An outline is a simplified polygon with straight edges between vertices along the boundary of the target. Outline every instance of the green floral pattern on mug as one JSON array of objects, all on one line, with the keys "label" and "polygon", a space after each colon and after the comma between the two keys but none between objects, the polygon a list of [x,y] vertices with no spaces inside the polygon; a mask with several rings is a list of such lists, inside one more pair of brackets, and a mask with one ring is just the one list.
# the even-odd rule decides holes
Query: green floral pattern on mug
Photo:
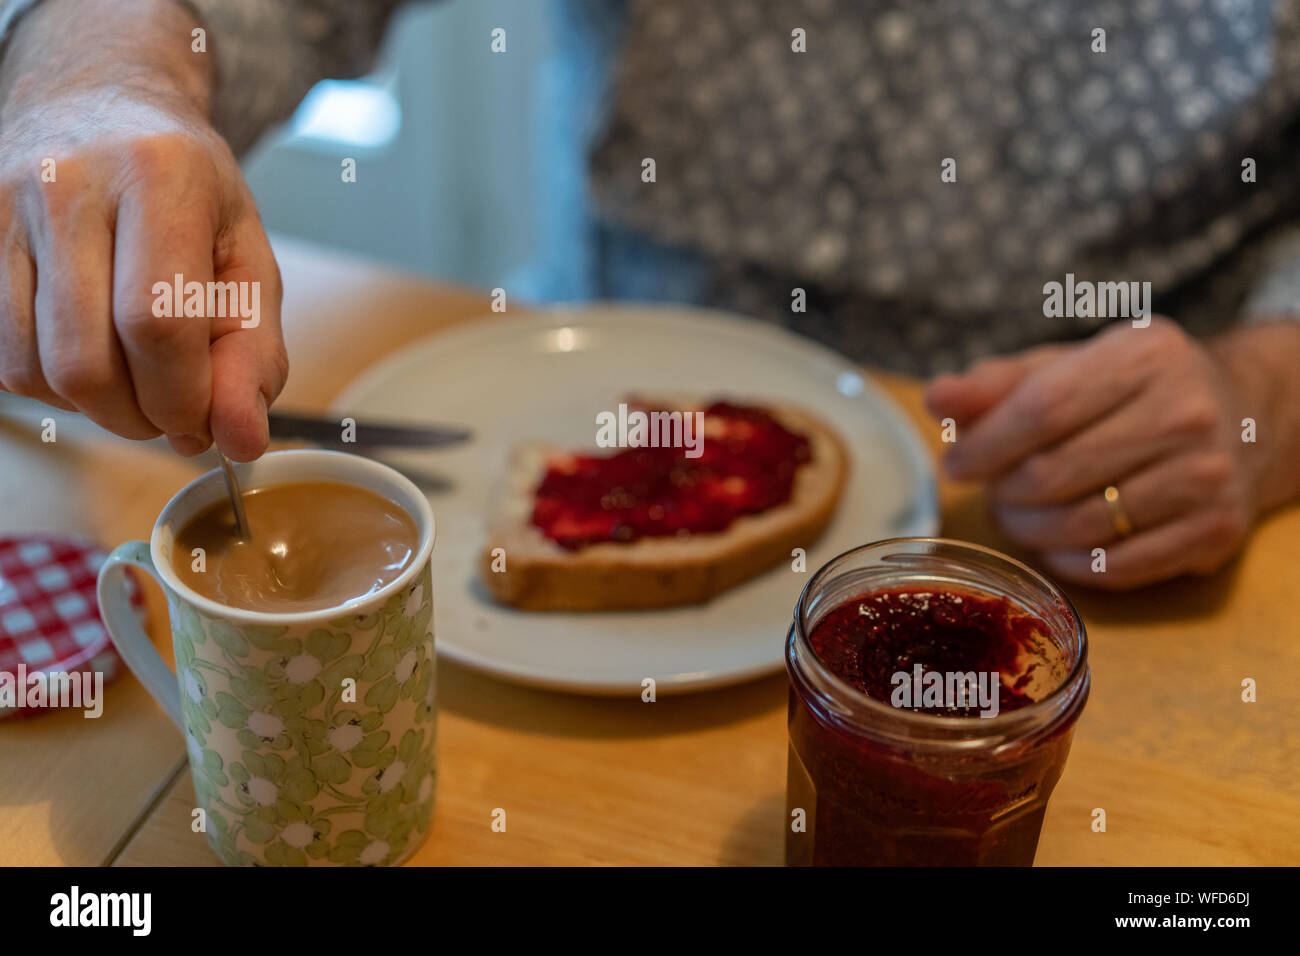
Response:
[{"label": "green floral pattern on mug", "polygon": [[343,616],[323,624],[276,626],[238,624],[205,614],[168,593],[185,735],[198,804],[206,812],[208,842],[225,863],[251,865],[381,865],[396,862],[414,849],[430,825],[435,785],[436,684],[430,571],[427,566],[416,582],[368,613]]}]

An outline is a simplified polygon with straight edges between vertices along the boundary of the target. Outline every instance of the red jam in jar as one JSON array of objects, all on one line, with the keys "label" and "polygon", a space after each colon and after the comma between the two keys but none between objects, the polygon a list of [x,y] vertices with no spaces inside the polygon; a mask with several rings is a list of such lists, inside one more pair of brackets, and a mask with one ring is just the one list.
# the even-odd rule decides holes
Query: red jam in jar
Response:
[{"label": "red jam in jar", "polygon": [[[969,591],[915,586],[880,590],[857,597],[827,614],[815,627],[808,639],[818,659],[841,679],[878,701],[891,702],[899,683],[895,674],[912,674],[919,665],[921,674],[998,674],[998,712],[1034,703],[1028,692],[1036,672],[1044,665],[1040,658],[1055,658],[1051,644],[1042,636],[1048,625],[1003,597]],[[959,701],[926,703],[923,694],[914,694],[905,706],[941,716],[978,716],[980,711],[973,694]]]},{"label": "red jam in jar", "polygon": [[812,578],[800,599],[787,644],[787,669],[790,674],[787,863],[798,865],[1030,865],[1033,860],[1047,800],[1064,767],[1074,725],[1088,695],[1085,630],[1067,599],[1051,584],[1020,563],[983,547],[936,539],[896,539],[859,548],[835,559]]},{"label": "red jam in jar", "polygon": [[[811,458],[809,438],[787,429],[763,408],[716,401],[703,410],[704,433],[698,457],[691,457],[684,446],[631,447],[608,455],[571,455],[551,463],[536,491],[531,523],[567,551],[602,542],[625,542],[647,537],[724,531],[739,516],[763,512],[789,501],[797,469]],[[633,403],[635,409],[647,412],[669,411]]]}]

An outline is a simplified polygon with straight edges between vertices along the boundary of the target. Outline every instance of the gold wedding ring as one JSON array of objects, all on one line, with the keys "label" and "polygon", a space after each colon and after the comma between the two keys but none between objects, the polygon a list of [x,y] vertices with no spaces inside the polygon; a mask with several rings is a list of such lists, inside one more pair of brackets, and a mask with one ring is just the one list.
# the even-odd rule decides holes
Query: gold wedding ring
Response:
[{"label": "gold wedding ring", "polygon": [[1120,498],[1119,489],[1114,484],[1105,488],[1103,496],[1110,514],[1112,524],[1117,534],[1121,537],[1127,537],[1134,533],[1135,528],[1131,519]]}]

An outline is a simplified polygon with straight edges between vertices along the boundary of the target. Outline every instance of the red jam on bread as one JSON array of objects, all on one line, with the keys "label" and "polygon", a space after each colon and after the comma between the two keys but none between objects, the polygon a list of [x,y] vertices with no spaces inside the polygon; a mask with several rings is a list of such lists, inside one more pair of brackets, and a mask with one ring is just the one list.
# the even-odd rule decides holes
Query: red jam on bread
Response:
[{"label": "red jam on bread", "polygon": [[575,455],[552,461],[536,491],[531,523],[560,547],[572,551],[601,542],[628,542],[648,537],[675,536],[725,531],[740,516],[762,513],[790,500],[797,469],[811,459],[809,438],[789,430],[762,408],[716,401],[704,408],[705,435],[700,456],[692,459],[683,447],[643,447],[622,449],[608,455]]}]

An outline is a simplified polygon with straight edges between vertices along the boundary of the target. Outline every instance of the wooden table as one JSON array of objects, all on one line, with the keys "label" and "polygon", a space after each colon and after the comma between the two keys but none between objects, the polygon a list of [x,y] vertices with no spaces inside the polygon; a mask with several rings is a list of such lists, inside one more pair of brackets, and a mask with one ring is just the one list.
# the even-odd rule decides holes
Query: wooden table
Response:
[{"label": "wooden table", "polygon": [[[1048,812],[1037,857],[1038,864],[1294,864],[1300,862],[1300,555],[1300,508],[1265,521],[1236,565],[1212,578],[1174,582],[1125,596],[1073,592],[1089,629],[1094,689]],[[447,663],[440,667],[439,788],[433,833],[413,861],[419,864],[775,864],[782,860],[786,744],[784,675],[725,690],[657,701],[591,699],[514,687]],[[180,735],[134,679],[128,675],[107,689],[104,717],[88,722],[77,711],[0,722],[0,864],[216,864],[202,837],[188,828],[194,799]],[[38,424],[49,408],[8,400],[0,409],[0,531],[82,531],[108,546],[148,535],[154,518],[177,487],[212,463],[182,461],[161,442],[137,444],[113,438],[73,416],[57,412],[58,442],[42,444]],[[485,314],[483,295],[429,284],[296,241],[276,242],[286,288],[285,321],[294,370],[282,401],[297,408],[320,409],[349,378],[386,353],[439,327]],[[941,487],[945,534],[1007,548],[987,522],[977,489],[946,484]],[[921,409],[917,382],[876,376],[937,447],[937,430]],[[154,641],[171,654],[161,593],[148,587]],[[1240,701],[1244,677],[1258,680],[1258,703]],[[493,808],[507,809],[508,830],[495,834],[490,826]],[[1107,813],[1107,832],[1092,832],[1092,810]]]}]

